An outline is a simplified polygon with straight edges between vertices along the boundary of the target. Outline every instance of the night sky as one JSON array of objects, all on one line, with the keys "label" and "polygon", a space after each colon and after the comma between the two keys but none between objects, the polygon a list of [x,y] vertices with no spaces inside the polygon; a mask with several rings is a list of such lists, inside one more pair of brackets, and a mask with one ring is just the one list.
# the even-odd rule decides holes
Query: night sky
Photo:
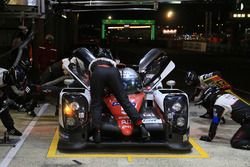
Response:
[{"label": "night sky", "polygon": [[[229,18],[229,11],[232,7],[229,5],[219,5],[207,6],[203,4],[187,4],[177,5],[163,4],[165,5],[160,5],[158,11],[121,11],[99,12],[90,12],[80,13],[79,24],[90,24],[101,25],[101,20],[106,19],[111,15],[113,20],[114,19],[145,19],[145,20],[149,19],[156,20],[156,24],[165,26],[167,25],[171,27],[178,26],[184,26],[187,30],[192,29],[199,24],[205,24],[205,11],[208,9],[213,12],[213,19],[215,24],[218,20],[219,12],[221,17],[221,22],[225,22],[223,21]],[[174,15],[172,19],[166,19],[166,12],[170,10],[174,11]]]}]

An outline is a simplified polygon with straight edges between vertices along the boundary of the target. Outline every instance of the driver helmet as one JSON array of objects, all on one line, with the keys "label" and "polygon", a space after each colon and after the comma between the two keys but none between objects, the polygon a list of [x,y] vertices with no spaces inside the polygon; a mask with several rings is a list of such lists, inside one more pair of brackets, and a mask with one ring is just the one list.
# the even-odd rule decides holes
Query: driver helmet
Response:
[{"label": "driver helmet", "polygon": [[194,85],[192,86],[194,86],[198,85],[200,81],[199,82],[199,77],[195,71],[188,71],[186,74],[185,79],[185,83],[190,86]]},{"label": "driver helmet", "polygon": [[218,95],[222,94],[222,91],[219,87],[215,86],[210,86],[212,87],[208,87],[204,92],[201,98],[203,102],[206,102],[210,104],[214,103],[218,97]]},{"label": "driver helmet", "polygon": [[126,67],[126,68],[119,69],[121,76],[124,88],[128,93],[129,94],[134,94],[140,92],[142,89],[142,82],[140,77],[136,71],[131,68]]},{"label": "driver helmet", "polygon": [[83,72],[85,70],[85,66],[83,62],[83,61],[76,57],[72,57],[70,60],[70,63],[72,63],[80,67],[80,68]]}]

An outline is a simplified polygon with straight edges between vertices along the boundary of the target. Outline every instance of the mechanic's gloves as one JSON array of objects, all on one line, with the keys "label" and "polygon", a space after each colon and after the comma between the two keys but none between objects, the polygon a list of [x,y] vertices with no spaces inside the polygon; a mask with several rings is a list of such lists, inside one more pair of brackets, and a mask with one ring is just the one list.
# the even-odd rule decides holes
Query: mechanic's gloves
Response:
[{"label": "mechanic's gloves", "polygon": [[208,142],[211,142],[213,140],[208,136],[202,136],[201,135],[200,140]]}]

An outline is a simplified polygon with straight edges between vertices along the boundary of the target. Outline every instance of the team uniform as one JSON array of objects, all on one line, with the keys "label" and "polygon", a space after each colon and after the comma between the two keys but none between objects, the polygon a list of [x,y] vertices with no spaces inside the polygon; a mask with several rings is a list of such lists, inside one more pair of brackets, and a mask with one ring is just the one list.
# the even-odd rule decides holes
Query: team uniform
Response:
[{"label": "team uniform", "polygon": [[91,92],[91,111],[93,119],[93,125],[95,129],[94,138],[95,142],[100,142],[101,138],[100,134],[101,124],[101,117],[103,109],[103,98],[105,94],[105,90],[107,87],[109,91],[111,91],[117,99],[134,124],[135,125],[140,127],[141,131],[141,135],[144,140],[149,140],[150,135],[142,122],[142,118],[133,105],[129,101],[127,93],[124,88],[122,82],[121,77],[119,71],[116,67],[116,63],[110,59],[101,57],[94,60],[90,63],[89,68],[91,72],[90,88]]},{"label": "team uniform", "polygon": [[5,91],[7,85],[6,84],[8,76],[8,71],[6,69],[0,68],[0,118],[3,124],[7,130],[7,132],[11,135],[21,136],[23,134],[17,130],[14,126],[14,122],[9,112],[8,105],[6,103],[7,97]]},{"label": "team uniform", "polygon": [[241,126],[234,135],[231,140],[231,146],[235,148],[243,149],[247,149],[250,150],[250,106],[244,102],[236,96],[228,93],[225,94],[219,95],[219,96],[215,101],[213,108],[213,118],[210,127],[208,136],[203,136],[202,135],[201,140],[210,141],[215,137],[217,128],[221,119],[224,114],[230,114],[232,119],[233,120],[241,125]]},{"label": "team uniform", "polygon": [[[212,110],[209,105],[205,102],[201,103],[199,103],[204,92],[209,86],[208,84],[204,82],[207,79],[216,75],[217,75],[221,74],[217,71],[204,74],[199,76],[194,72],[190,71],[191,72],[187,72],[186,78],[185,80],[186,84],[190,86],[194,86],[195,88],[194,93],[190,96],[190,100],[195,102],[199,102],[196,104],[199,104],[203,106],[207,111],[207,112],[199,117],[203,118],[212,118]],[[224,122],[224,119],[223,120]]]}]

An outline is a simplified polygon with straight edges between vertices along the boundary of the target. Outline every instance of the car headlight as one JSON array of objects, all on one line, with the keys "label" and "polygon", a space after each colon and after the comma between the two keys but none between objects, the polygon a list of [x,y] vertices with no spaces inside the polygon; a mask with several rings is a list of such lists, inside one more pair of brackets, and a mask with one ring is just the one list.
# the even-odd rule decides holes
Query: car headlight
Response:
[{"label": "car headlight", "polygon": [[75,111],[79,109],[80,107],[79,103],[76,102],[72,102],[70,105],[73,110]]},{"label": "car headlight", "polygon": [[182,117],[178,117],[176,123],[177,126],[181,127],[185,125],[185,119]]},{"label": "car headlight", "polygon": [[80,106],[79,103],[75,102],[71,102],[73,103],[67,104],[65,105],[64,109],[64,113],[68,116],[73,116],[74,112],[78,110],[79,110]]},{"label": "car headlight", "polygon": [[70,117],[66,119],[66,125],[71,126],[75,126],[76,122],[74,118],[72,117]]},{"label": "car headlight", "polygon": [[85,118],[85,108],[83,106],[79,112],[78,117],[81,119]]},{"label": "car headlight", "polygon": [[179,111],[181,110],[182,106],[179,102],[177,102],[173,104],[172,109],[178,112]]},{"label": "car headlight", "polygon": [[74,112],[71,106],[72,105],[68,105],[66,104],[63,110],[65,115],[69,116],[73,116],[73,112]]},{"label": "car headlight", "polygon": [[80,89],[81,92],[66,92],[62,95],[61,100],[61,104],[60,108],[61,110],[60,115],[62,119],[60,124],[64,126],[65,129],[70,130],[75,129],[79,127],[88,123],[89,119],[89,103],[87,99],[82,93],[82,92]]}]

